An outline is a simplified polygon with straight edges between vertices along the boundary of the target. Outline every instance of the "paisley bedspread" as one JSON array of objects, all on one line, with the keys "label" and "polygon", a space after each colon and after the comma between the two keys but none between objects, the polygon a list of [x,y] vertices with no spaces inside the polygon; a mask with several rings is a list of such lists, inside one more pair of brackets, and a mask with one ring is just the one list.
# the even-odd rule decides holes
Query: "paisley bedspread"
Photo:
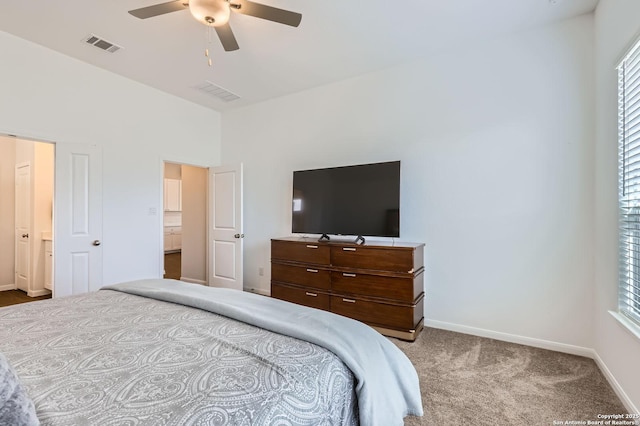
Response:
[{"label": "paisley bedspread", "polygon": [[103,290],[84,295],[25,304],[0,309],[0,350],[9,360],[35,404],[37,415],[44,425],[358,425],[358,405],[354,390],[354,377],[349,369],[330,351],[314,344],[275,333],[203,310],[114,291]]}]

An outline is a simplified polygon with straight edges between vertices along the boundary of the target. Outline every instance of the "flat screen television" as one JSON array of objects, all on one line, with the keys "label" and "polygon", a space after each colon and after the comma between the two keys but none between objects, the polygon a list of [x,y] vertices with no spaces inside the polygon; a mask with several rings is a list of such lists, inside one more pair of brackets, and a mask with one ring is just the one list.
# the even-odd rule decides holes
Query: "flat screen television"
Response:
[{"label": "flat screen television", "polygon": [[328,239],[328,235],[352,235],[356,236],[399,237],[400,179],[400,161],[388,162],[298,171],[293,171],[292,226],[292,233],[319,234]]}]

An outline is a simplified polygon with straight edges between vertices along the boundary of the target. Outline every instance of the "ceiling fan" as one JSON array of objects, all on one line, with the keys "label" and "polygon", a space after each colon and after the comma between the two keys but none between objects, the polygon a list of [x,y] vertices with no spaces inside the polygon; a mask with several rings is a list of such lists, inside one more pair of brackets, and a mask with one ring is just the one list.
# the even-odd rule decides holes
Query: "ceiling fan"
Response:
[{"label": "ceiling fan", "polygon": [[301,14],[246,0],[176,0],[128,11],[132,15],[141,19],[145,19],[172,12],[189,9],[194,18],[203,24],[214,28],[222,44],[225,51],[232,51],[240,49],[229,24],[230,11],[263,19],[278,23],[296,27],[300,24],[302,18]]}]

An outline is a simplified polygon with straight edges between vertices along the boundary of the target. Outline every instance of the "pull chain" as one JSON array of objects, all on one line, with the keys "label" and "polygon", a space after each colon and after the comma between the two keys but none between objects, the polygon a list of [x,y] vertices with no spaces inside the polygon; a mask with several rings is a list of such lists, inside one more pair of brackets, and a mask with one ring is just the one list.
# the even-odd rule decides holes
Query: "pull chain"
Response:
[{"label": "pull chain", "polygon": [[206,33],[206,39],[205,56],[207,59],[208,66],[212,67],[212,60],[209,54],[209,46],[211,43],[212,36],[211,34],[212,30],[212,26],[207,26]]}]

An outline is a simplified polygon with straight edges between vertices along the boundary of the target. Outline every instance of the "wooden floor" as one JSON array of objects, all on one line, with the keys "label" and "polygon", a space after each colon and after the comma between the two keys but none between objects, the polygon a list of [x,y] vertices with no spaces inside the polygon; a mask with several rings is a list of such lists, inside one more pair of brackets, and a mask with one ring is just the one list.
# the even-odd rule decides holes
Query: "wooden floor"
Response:
[{"label": "wooden floor", "polygon": [[175,279],[179,280],[181,276],[181,252],[171,253],[165,254],[164,259],[164,269],[165,271],[164,278]]},{"label": "wooden floor", "polygon": [[42,296],[38,297],[30,297],[24,292],[20,290],[10,290],[6,291],[0,291],[0,307],[8,306],[18,304],[30,302],[39,300],[50,299],[51,295]]}]

